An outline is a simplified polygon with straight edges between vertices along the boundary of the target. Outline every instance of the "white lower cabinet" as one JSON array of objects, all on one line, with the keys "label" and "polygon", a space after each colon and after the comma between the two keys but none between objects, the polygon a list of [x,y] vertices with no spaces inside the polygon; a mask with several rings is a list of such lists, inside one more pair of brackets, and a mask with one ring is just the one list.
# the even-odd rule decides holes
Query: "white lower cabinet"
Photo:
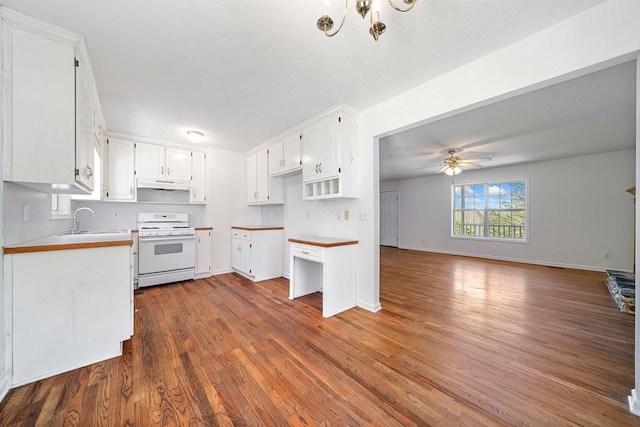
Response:
[{"label": "white lower cabinet", "polygon": [[129,339],[133,333],[133,302],[132,251],[131,246],[113,246],[81,249],[5,254],[5,277],[12,292],[13,386],[17,386],[121,355],[121,342]]},{"label": "white lower cabinet", "polygon": [[255,227],[232,227],[232,266],[233,270],[255,282],[280,277],[282,276],[282,257],[283,227],[267,227],[257,226]]},{"label": "white lower cabinet", "polygon": [[204,228],[202,229],[196,229],[196,255],[195,274],[195,278],[199,278],[210,277],[212,268],[211,269],[212,260],[211,256],[212,240],[211,234],[212,230],[211,228]]}]

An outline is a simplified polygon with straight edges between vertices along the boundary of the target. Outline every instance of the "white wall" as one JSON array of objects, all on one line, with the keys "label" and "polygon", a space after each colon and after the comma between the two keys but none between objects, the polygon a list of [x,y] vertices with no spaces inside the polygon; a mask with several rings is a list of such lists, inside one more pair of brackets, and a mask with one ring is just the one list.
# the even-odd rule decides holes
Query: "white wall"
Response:
[{"label": "white wall", "polygon": [[[640,48],[640,28],[637,24],[637,18],[640,14],[640,3],[636,0],[610,0],[604,3],[506,47],[363,111],[358,120],[358,152],[357,159],[360,184],[359,199],[336,202],[299,202],[298,181],[286,180],[285,226],[288,234],[306,233],[359,239],[357,259],[357,293],[358,305],[370,310],[379,310],[379,211],[378,138],[483,105],[563,81],[633,59]],[[369,211],[369,221],[358,221],[355,214],[350,221],[337,222],[336,215],[337,209],[349,209],[353,214],[362,210]]]},{"label": "white wall", "polygon": [[208,224],[213,227],[213,263],[212,268],[215,275],[231,271],[231,225],[260,224],[261,210],[259,206],[248,206],[246,196],[246,156],[242,153],[219,149],[209,148],[208,153],[209,167],[209,195],[206,216]]},{"label": "white wall", "polygon": [[[51,203],[49,194],[36,191],[30,188],[9,182],[3,182],[4,193],[3,214],[4,232],[3,236],[5,245],[36,239],[44,236],[56,234],[69,229],[70,220],[51,220]],[[24,205],[29,205],[29,220],[24,222]]]},{"label": "white wall", "polygon": [[[633,271],[633,198],[624,190],[635,185],[635,149],[602,154],[474,171],[466,171],[455,177],[440,175],[380,183],[380,191],[398,190],[399,247],[413,249],[586,269],[617,269]],[[508,179],[527,178],[529,225],[529,243],[516,243],[451,238],[451,185]],[[611,259],[603,258],[604,252],[611,252]]]}]

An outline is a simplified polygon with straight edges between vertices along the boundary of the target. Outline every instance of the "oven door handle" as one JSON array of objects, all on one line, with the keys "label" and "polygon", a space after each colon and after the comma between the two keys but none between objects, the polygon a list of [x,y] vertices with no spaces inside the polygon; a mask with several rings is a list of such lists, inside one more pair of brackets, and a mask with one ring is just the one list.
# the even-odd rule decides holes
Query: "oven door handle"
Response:
[{"label": "oven door handle", "polygon": [[195,240],[195,235],[184,235],[180,236],[176,236],[156,237],[139,237],[139,241],[142,242],[168,241],[175,240]]}]

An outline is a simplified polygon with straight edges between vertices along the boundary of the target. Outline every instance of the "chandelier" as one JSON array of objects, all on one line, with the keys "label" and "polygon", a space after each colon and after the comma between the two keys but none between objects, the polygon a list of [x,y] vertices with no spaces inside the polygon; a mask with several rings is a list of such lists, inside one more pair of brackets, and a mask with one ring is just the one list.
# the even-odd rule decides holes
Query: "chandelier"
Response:
[{"label": "chandelier", "polygon": [[[386,26],[380,19],[380,10],[379,3],[372,0],[355,0],[356,11],[364,18],[369,13],[370,20],[369,34],[377,41],[379,37],[386,30]],[[342,20],[339,27],[333,32],[332,31],[334,24],[333,19],[327,13],[327,7],[330,0],[324,0],[324,14],[318,19],[317,24],[318,29],[324,32],[327,37],[332,37],[340,31],[345,21],[347,12],[348,0],[345,1]],[[388,0],[389,5],[394,9],[401,12],[405,12],[409,11],[414,7],[417,0],[402,0],[407,6],[403,8],[395,4],[392,0]],[[373,6],[373,11],[369,12]]]}]

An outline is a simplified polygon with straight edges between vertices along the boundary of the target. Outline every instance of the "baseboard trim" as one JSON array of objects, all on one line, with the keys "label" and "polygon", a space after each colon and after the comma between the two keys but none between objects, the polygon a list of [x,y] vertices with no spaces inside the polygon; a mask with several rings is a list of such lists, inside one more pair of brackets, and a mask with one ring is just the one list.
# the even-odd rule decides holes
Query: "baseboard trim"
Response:
[{"label": "baseboard trim", "polygon": [[369,311],[375,313],[381,310],[382,308],[380,302],[378,302],[375,304],[371,304],[367,302],[361,301],[363,300],[358,300],[357,305],[359,307]]},{"label": "baseboard trim", "polygon": [[0,385],[0,404],[4,399],[7,395],[10,390],[9,383],[9,378],[4,377]]},{"label": "baseboard trim", "polygon": [[545,266],[552,267],[573,269],[604,272],[607,269],[603,267],[588,266],[586,265],[559,263],[547,261],[533,260],[507,257],[493,256],[483,254],[462,252],[420,247],[403,246],[397,248],[403,249],[452,255],[478,258],[519,263]]},{"label": "baseboard trim", "polygon": [[235,271],[230,268],[226,268],[228,269],[222,269],[216,270],[212,272],[212,276],[225,274],[232,273]]},{"label": "baseboard trim", "polygon": [[632,389],[631,391],[631,395],[628,396],[628,400],[630,412],[636,415],[640,415],[640,400],[638,399],[638,395],[636,389]]}]

